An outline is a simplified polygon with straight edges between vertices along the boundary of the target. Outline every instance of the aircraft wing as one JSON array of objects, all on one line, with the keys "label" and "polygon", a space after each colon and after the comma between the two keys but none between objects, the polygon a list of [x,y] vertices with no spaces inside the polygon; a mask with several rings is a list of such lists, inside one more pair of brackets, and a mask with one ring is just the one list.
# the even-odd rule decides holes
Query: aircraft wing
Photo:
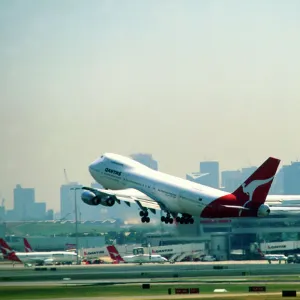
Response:
[{"label": "aircraft wing", "polygon": [[115,200],[120,204],[121,201],[125,202],[129,207],[131,203],[137,204],[141,209],[146,208],[150,209],[155,215],[155,210],[160,210],[162,209],[158,202],[149,197],[145,194],[135,189],[129,188],[131,189],[116,190],[112,190],[98,189],[87,187],[82,187],[83,190],[87,190],[91,192],[95,193],[95,195],[102,197],[111,196],[115,197]]},{"label": "aircraft wing", "polygon": [[242,206],[230,205],[222,205],[223,207],[235,209],[244,210],[249,210],[251,209]]}]

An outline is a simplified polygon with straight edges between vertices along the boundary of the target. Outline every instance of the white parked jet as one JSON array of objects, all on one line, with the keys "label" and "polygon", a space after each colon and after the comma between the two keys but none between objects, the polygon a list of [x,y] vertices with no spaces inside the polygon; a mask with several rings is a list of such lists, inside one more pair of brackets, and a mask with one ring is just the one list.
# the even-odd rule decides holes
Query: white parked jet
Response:
[{"label": "white parked jet", "polygon": [[[123,201],[129,206],[133,203],[137,204],[141,210],[140,214],[142,222],[150,222],[149,211],[155,214],[157,210],[162,210],[166,212],[166,216],[162,216],[161,221],[167,223],[173,223],[173,218],[182,224],[192,224],[194,221],[193,216],[199,216],[203,218],[223,218],[246,217],[264,217],[269,215],[272,210],[300,210],[300,208],[269,207],[265,202],[275,174],[281,160],[270,157],[239,187],[232,193],[225,192],[157,171],[151,169],[129,158],[119,155],[110,153],[106,153],[89,166],[90,173],[95,180],[105,188],[103,189],[98,189],[87,187],[83,187],[84,190],[81,197],[84,202],[89,205],[94,205],[113,206],[116,202],[119,204]],[[286,196],[278,196],[281,201]]]},{"label": "white parked jet", "polygon": [[57,262],[67,262],[71,263],[77,261],[77,254],[74,252],[61,251],[41,252],[16,252],[10,248],[10,246],[2,239],[0,239],[0,245],[1,249],[4,259],[10,260],[14,262],[18,262],[26,264],[30,264],[49,265],[53,264]]},{"label": "white parked jet", "polygon": [[121,256],[118,251],[115,247],[116,246],[112,245],[106,247],[112,260],[118,263],[136,263],[140,264],[145,263],[163,263],[168,262],[168,260],[160,255],[154,254],[145,254],[143,253],[135,255],[129,255],[121,257]]},{"label": "white parked jet", "polygon": [[269,261],[270,264],[272,260],[273,261],[279,261],[280,264],[282,260],[286,262],[288,258],[283,254],[265,254],[259,249],[261,248],[257,248],[258,253],[260,254],[262,258]]}]

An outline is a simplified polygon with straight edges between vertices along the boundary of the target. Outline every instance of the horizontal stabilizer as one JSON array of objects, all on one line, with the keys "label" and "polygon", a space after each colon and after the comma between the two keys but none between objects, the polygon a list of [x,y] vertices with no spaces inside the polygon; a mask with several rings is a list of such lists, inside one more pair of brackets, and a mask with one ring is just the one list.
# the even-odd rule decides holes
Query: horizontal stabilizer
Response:
[{"label": "horizontal stabilizer", "polygon": [[269,210],[274,211],[299,211],[300,213],[300,206],[298,207],[278,207],[280,206],[274,207],[275,206],[269,208],[271,209]]},{"label": "horizontal stabilizer", "polygon": [[251,209],[242,206],[228,205],[222,205],[223,207],[236,209],[243,210],[249,210]]}]

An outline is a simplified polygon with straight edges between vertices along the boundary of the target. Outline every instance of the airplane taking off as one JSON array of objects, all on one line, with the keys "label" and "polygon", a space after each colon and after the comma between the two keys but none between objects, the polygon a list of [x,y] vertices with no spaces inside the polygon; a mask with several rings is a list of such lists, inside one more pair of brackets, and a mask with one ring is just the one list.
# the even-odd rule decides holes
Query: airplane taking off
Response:
[{"label": "airplane taking off", "polygon": [[[230,193],[226,192],[173,176],[151,169],[142,164],[131,159],[120,155],[110,153],[106,153],[92,163],[89,167],[89,172],[96,182],[102,185],[105,189],[98,189],[87,187],[83,187],[83,191],[81,197],[82,201],[89,205],[101,205],[109,207],[113,206],[117,202],[119,205],[123,200],[128,207],[133,203],[137,204],[141,210],[139,214],[142,222],[150,223],[149,211],[155,214],[158,209],[166,212],[166,216],[161,216],[161,221],[167,223],[173,224],[173,218],[182,224],[194,224],[193,216],[199,216],[202,218],[224,218],[247,217],[265,217],[269,215],[272,210],[282,211],[289,210],[300,210],[300,208],[271,207],[265,203],[269,191],[280,162],[280,160],[272,157],[270,157],[239,187],[234,192]],[[281,200],[283,196],[278,196]]]},{"label": "airplane taking off", "polygon": [[61,251],[39,252],[16,252],[10,248],[10,246],[0,237],[0,246],[4,259],[10,260],[14,262],[18,262],[26,264],[35,263],[35,264],[44,265],[53,264],[57,262],[77,262],[77,254],[74,252]]},{"label": "airplane taking off", "polygon": [[163,263],[168,262],[168,260],[160,255],[154,254],[145,254],[142,252],[141,254],[124,256],[122,258],[118,251],[115,247],[114,245],[111,245],[106,247],[112,260],[117,262],[118,263],[122,262],[123,263],[140,263],[138,264],[147,263]]}]

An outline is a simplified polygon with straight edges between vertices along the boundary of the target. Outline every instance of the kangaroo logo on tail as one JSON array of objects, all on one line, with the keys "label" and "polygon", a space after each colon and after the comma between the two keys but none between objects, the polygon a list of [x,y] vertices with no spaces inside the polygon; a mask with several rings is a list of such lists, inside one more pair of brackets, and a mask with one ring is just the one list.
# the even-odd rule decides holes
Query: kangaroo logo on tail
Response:
[{"label": "kangaroo logo on tail", "polygon": [[246,183],[243,183],[242,186],[243,192],[248,195],[249,195],[249,201],[245,203],[252,201],[252,198],[255,191],[258,187],[263,185],[271,181],[274,177],[273,175],[272,177],[264,180],[255,180],[246,185]]},{"label": "kangaroo logo on tail", "polygon": [[29,243],[27,239],[25,237],[24,239],[24,244],[25,252],[33,252],[32,248]]},{"label": "kangaroo logo on tail", "polygon": [[120,262],[124,262],[123,258],[120,255],[118,251],[115,247],[114,245],[109,245],[111,246],[107,246],[107,249],[112,260],[115,261]]},{"label": "kangaroo logo on tail", "polygon": [[[253,195],[256,189],[261,186],[273,180],[274,176],[273,176],[269,178],[264,180],[255,180],[247,184],[245,183],[244,182],[241,186],[244,193],[245,194],[249,196],[249,200],[244,203],[243,207],[247,207],[248,203],[249,203],[252,201]],[[239,212],[239,215],[240,217],[243,210],[241,209]]]}]

